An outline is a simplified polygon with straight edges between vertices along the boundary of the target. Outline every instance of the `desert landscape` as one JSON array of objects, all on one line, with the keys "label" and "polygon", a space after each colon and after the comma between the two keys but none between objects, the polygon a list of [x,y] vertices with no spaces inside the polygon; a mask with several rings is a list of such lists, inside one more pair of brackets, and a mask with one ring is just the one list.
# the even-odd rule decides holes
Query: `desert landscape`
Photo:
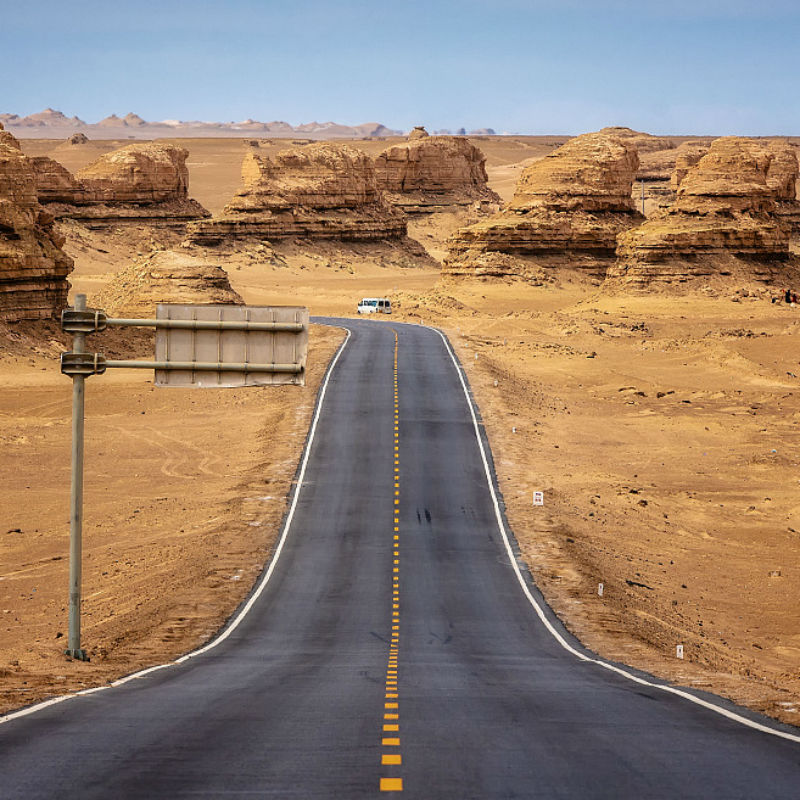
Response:
[{"label": "desert landscape", "polygon": [[[305,139],[299,129],[241,131],[129,142],[113,119],[114,138],[22,138],[0,129],[0,430],[3,497],[0,537],[0,711],[109,680],[181,654],[209,639],[246,596],[274,546],[323,374],[345,335],[341,329],[312,325],[306,386],[225,390],[156,389],[148,373],[104,375],[88,380],[84,634],[91,661],[77,662],[63,656],[66,620],[70,386],[56,359],[69,345],[55,318],[77,292],[87,293],[91,308],[147,317],[157,302],[303,304],[315,315],[354,317],[361,296],[390,297],[395,321],[436,326],[448,335],[469,377],[489,439],[508,517],[527,566],[556,613],[598,655],[725,697],[788,723],[800,724],[800,306],[784,297],[800,291],[798,138],[659,137],[616,126],[577,136],[449,136],[367,129]],[[110,355],[148,357],[151,338],[118,332],[98,334],[89,343]],[[544,506],[532,506],[534,491],[544,492]]]}]

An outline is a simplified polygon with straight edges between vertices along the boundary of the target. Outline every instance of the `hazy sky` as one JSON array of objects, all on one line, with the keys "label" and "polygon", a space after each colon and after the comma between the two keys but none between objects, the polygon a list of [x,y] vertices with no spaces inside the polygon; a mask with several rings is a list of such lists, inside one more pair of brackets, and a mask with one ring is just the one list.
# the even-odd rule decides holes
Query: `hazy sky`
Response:
[{"label": "hazy sky", "polygon": [[800,2],[796,0],[639,0],[407,0],[398,3],[379,0],[139,0],[135,3],[92,0],[0,0],[0,50],[4,64],[0,111],[25,115],[50,106],[93,123],[108,114],[134,111],[147,119],[284,120],[293,123],[331,120],[351,124],[373,120],[401,130],[422,123],[430,129],[494,127],[498,132],[574,134],[618,123],[654,133],[800,134],[799,70]]}]

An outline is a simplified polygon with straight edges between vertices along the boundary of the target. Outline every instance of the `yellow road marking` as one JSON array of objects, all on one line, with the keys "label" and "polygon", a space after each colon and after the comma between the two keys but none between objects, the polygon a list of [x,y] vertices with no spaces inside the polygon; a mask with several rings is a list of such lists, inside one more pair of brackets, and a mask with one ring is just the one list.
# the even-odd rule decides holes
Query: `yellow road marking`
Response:
[{"label": "yellow road marking", "polygon": [[402,756],[399,754],[382,754],[382,765],[398,765],[402,764]]}]

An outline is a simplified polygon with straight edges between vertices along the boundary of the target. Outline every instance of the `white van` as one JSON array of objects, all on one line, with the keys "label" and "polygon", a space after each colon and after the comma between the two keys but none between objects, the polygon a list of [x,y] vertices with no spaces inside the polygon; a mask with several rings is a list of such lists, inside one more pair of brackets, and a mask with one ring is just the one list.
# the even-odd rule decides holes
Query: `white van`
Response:
[{"label": "white van", "polygon": [[359,301],[356,311],[360,314],[384,313],[391,314],[391,301],[385,298],[364,298]]}]

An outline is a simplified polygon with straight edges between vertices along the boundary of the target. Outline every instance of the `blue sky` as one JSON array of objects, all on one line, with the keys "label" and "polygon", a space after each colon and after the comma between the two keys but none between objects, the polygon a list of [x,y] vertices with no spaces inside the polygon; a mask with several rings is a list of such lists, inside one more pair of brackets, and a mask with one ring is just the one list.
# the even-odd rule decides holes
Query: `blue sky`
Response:
[{"label": "blue sky", "polygon": [[94,123],[108,114],[134,111],[147,119],[262,120],[282,119],[292,123],[333,120],[349,124],[376,121],[401,130],[422,123],[430,129],[494,127],[499,132],[574,134],[614,124],[665,134],[800,135],[799,69],[800,1],[612,0],[439,0],[392,2],[381,0],[289,0],[139,0],[135,3],[92,0],[0,0],[0,48],[5,66],[0,101],[0,112],[28,114],[50,106]]}]

